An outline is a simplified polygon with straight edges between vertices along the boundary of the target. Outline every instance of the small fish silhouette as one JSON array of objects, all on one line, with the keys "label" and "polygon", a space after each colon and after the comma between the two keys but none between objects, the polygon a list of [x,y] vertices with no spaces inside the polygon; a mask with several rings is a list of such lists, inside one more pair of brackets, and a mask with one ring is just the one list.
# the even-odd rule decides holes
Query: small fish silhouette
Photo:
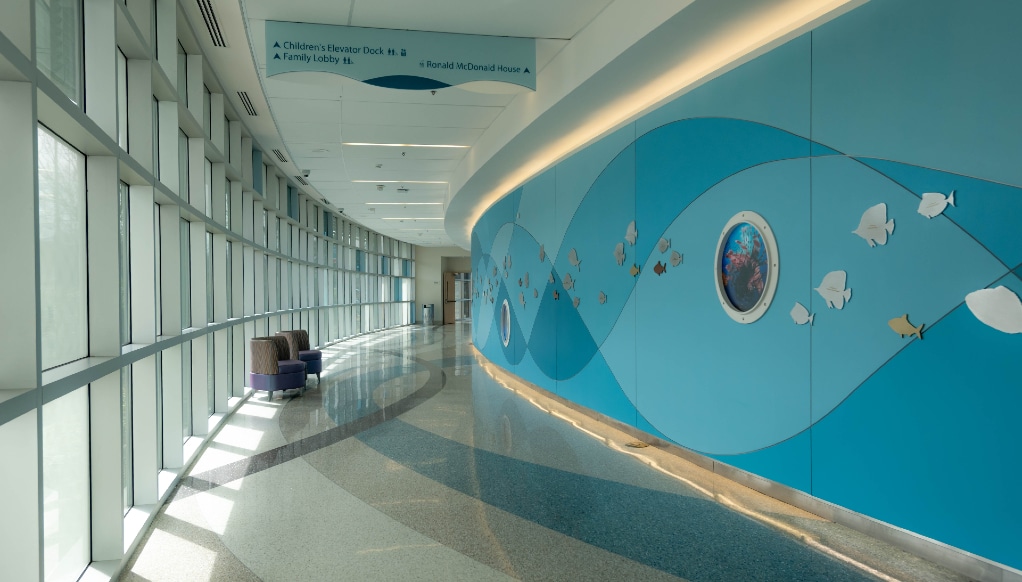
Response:
[{"label": "small fish silhouette", "polygon": [[521,287],[523,283],[522,279],[520,277],[518,280],[518,285]]},{"label": "small fish silhouette", "polygon": [[607,299],[607,298],[606,294],[602,291],[601,291],[598,296],[598,300],[601,305],[606,303]]},{"label": "small fish silhouette", "polygon": [[669,260],[672,266],[676,267],[683,262],[683,255],[676,250],[672,252]]},{"label": "small fish silhouette", "polygon": [[919,339],[922,339],[921,334],[926,324],[922,324],[917,327],[912,325],[908,320],[908,315],[905,314],[900,317],[891,319],[888,323],[891,329],[902,337],[914,335]]},{"label": "small fish silhouette", "polygon": [[665,253],[670,248],[671,244],[671,239],[661,238],[658,243],[658,249],[661,253]]},{"label": "small fish silhouette", "polygon": [[570,273],[566,273],[564,277],[562,282],[563,286],[566,291],[572,290],[574,286],[574,280],[571,278]]},{"label": "small fish silhouette", "polygon": [[666,270],[666,265],[659,261],[656,264],[653,269],[655,273],[659,276],[663,274]]},{"label": "small fish silhouette", "polygon": [[570,249],[568,259],[570,264],[576,267],[580,272],[580,265],[581,261],[578,258],[577,252],[575,248]]},{"label": "small fish silhouette", "polygon": [[524,275],[524,285],[525,287],[529,287],[530,286],[529,279],[529,275],[530,274],[526,273]]},{"label": "small fish silhouette", "polygon": [[519,300],[522,306],[525,307],[526,304],[525,299],[524,292],[520,292],[519,296]]},{"label": "small fish silhouette", "polygon": [[555,289],[553,292],[553,299],[555,300],[559,300],[559,292]]},{"label": "small fish silhouette", "polygon": [[545,260],[545,252],[544,245],[540,245],[539,254],[539,259],[541,262]]},{"label": "small fish silhouette", "polygon": [[508,266],[508,258],[509,257],[505,256],[503,262],[503,266],[506,270]]},{"label": "small fish silhouette", "polygon": [[845,302],[849,301],[851,296],[851,289],[845,289],[846,284],[847,274],[845,271],[832,271],[825,276],[819,287],[815,289],[826,301],[828,308],[832,308],[843,309]]},{"label": "small fish silhouette", "polygon": [[534,298],[538,298],[538,291],[537,289],[533,289],[533,294]]},{"label": "small fish silhouette", "polygon": [[577,309],[580,303],[580,299],[577,295],[573,300],[572,302],[574,307]]},{"label": "small fish silhouette", "polygon": [[633,264],[630,270],[630,273],[633,277],[638,275],[640,273],[640,269],[637,265]]},{"label": "small fish silhouette", "polygon": [[492,275],[495,276],[496,276],[498,271],[496,266],[494,266],[492,270]]},{"label": "small fish silhouette", "polygon": [[551,272],[549,278],[549,282],[554,284],[555,280],[553,273]]},{"label": "small fish silhouette", "polygon": [[504,273],[504,277],[506,280],[509,276],[509,274],[507,270],[505,270]]},{"label": "small fish silhouette", "polygon": [[945,210],[948,205],[955,206],[954,197],[955,192],[953,189],[950,194],[946,197],[941,193],[923,193],[917,212],[929,219],[941,214]]},{"label": "small fish silhouette", "polygon": [[618,265],[622,266],[625,260],[626,256],[624,250],[624,243],[619,242],[615,247],[614,254],[615,259]]},{"label": "small fish silhouette", "polygon": [[986,325],[1004,333],[1015,334],[1022,333],[1022,302],[1014,292],[1002,285],[992,289],[981,289],[967,294],[965,300],[969,309],[978,320]]},{"label": "small fish silhouette", "polygon": [[875,247],[877,242],[881,245],[885,245],[889,234],[893,234],[895,224],[893,219],[887,220],[887,208],[885,203],[881,203],[871,207],[864,212],[860,220],[858,228],[851,232],[864,239],[868,243],[870,247]]},{"label": "small fish silhouette", "polygon": [[635,222],[633,219],[628,225],[625,236],[626,241],[631,245],[634,246],[637,238],[637,232]]},{"label": "small fish silhouette", "polygon": [[812,326],[815,314],[810,314],[807,308],[797,301],[790,313],[790,314],[795,324],[800,325],[808,324]]}]

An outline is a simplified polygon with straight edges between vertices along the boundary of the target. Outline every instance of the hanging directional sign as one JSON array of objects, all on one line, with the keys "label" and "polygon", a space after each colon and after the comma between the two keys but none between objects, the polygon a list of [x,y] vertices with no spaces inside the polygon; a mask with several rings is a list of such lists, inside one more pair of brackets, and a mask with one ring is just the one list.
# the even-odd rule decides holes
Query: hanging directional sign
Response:
[{"label": "hanging directional sign", "polygon": [[536,89],[536,39],[365,28],[318,24],[266,21],[265,26],[267,76],[290,72],[324,72],[337,74],[382,87],[405,89],[435,89],[476,81],[498,81]]}]

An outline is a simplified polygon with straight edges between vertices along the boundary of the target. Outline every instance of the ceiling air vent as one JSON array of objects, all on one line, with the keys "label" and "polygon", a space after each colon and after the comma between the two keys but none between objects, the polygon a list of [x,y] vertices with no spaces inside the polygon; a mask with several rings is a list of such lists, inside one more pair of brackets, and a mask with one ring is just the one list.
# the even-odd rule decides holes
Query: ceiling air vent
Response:
[{"label": "ceiling air vent", "polygon": [[278,160],[282,163],[286,163],[287,161],[282,152],[278,149],[272,149],[272,152]]},{"label": "ceiling air vent", "polygon": [[308,186],[309,184],[303,177],[299,175],[295,175],[294,177],[296,181],[303,185]]},{"label": "ceiling air vent", "polygon": [[257,113],[246,91],[239,91],[238,95],[247,113],[251,116],[257,116]]},{"label": "ceiling air vent", "polygon": [[211,40],[214,46],[219,47],[227,47],[228,44],[222,32],[214,9],[213,0],[197,0],[198,7],[202,15],[205,24],[210,35]]}]

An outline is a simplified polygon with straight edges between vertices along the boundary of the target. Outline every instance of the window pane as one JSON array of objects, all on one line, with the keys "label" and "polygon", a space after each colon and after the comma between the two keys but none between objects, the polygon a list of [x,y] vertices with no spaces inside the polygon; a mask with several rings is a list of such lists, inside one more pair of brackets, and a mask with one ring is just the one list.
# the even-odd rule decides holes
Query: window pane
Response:
[{"label": "window pane", "polygon": [[120,256],[121,340],[122,345],[130,343],[131,339],[131,319],[130,270],[129,187],[125,182],[119,182],[119,234]]},{"label": "window pane", "polygon": [[191,327],[191,280],[190,257],[190,224],[186,219],[181,219],[180,224],[180,238],[181,298],[182,320],[182,330]]},{"label": "window pane", "polygon": [[91,552],[90,541],[90,495],[88,387],[82,387],[43,406],[43,445],[42,449],[44,562],[46,580],[76,580],[89,564]]},{"label": "window pane", "polygon": [[80,0],[36,0],[36,55],[38,68],[63,92],[75,103],[81,104],[81,82],[82,52]]},{"label": "window pane", "polygon": [[123,150],[128,151],[128,106],[127,97],[128,93],[127,72],[127,60],[125,54],[118,49],[117,54],[117,72],[118,94],[117,110],[118,116],[118,144]]},{"label": "window pane", "polygon": [[160,177],[159,139],[160,132],[159,129],[159,102],[155,96],[153,96],[152,111],[153,143],[153,169],[154,175],[158,180]]},{"label": "window pane", "polygon": [[178,194],[186,203],[190,202],[189,191],[189,148],[187,135],[182,131],[179,130],[179,157],[178,161],[179,169],[179,181]]},{"label": "window pane", "polygon": [[85,174],[85,156],[41,126],[38,132],[39,194],[39,234],[42,367],[46,369],[85,357],[88,353],[87,273]]},{"label": "window pane", "polygon": [[125,366],[120,370],[121,382],[121,400],[122,476],[122,498],[123,510],[125,515],[133,504],[133,482],[132,417],[131,366]]}]

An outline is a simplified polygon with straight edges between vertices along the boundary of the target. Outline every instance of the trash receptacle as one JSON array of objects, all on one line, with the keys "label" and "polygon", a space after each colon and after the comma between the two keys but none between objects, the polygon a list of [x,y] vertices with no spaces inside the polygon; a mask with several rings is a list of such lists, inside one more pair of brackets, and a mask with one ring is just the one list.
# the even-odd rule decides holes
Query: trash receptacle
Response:
[{"label": "trash receptacle", "polygon": [[422,320],[422,324],[428,326],[433,325],[434,319],[434,304],[423,304]]}]

